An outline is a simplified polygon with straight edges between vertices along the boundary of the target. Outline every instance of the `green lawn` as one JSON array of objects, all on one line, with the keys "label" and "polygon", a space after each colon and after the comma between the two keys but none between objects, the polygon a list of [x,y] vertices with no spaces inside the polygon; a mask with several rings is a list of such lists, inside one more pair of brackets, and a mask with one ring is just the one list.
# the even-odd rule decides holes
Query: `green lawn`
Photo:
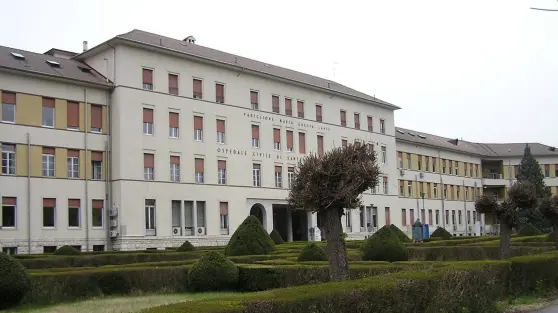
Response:
[{"label": "green lawn", "polygon": [[156,306],[180,302],[220,297],[233,295],[233,293],[199,293],[195,294],[186,293],[182,294],[165,294],[140,296],[114,297],[100,298],[70,303],[66,303],[40,308],[21,308],[14,310],[7,311],[6,313],[127,313],[138,312],[144,309]]}]

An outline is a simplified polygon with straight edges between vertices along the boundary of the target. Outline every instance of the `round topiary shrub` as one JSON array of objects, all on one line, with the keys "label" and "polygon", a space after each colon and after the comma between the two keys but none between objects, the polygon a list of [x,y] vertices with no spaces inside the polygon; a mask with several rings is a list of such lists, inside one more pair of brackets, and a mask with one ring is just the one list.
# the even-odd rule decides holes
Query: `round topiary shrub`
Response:
[{"label": "round topiary shrub", "polygon": [[268,254],[276,249],[275,244],[268,233],[266,232],[258,218],[254,216],[248,216],[238,228],[231,237],[231,238],[225,249],[225,255],[230,256],[253,255],[257,255]]},{"label": "round topiary shrub", "polygon": [[0,310],[7,309],[16,305],[19,304],[25,295],[31,288],[31,283],[30,278],[24,266],[16,260],[3,252],[0,252]]},{"label": "round topiary shrub", "polygon": [[187,239],[177,250],[177,252],[187,252],[195,250],[195,248]]},{"label": "round topiary shrub", "polygon": [[453,237],[446,229],[442,227],[438,227],[430,236],[431,237],[436,237],[440,238],[449,239],[452,237]]},{"label": "round topiary shrub", "polygon": [[237,285],[239,277],[239,271],[235,264],[220,253],[215,251],[212,251],[202,256],[198,261],[196,261],[193,265],[188,274],[189,288],[194,291],[208,291],[233,290]]},{"label": "round topiary shrub", "polygon": [[324,250],[320,247],[314,243],[310,243],[304,248],[303,248],[298,257],[298,261],[302,262],[307,261],[325,261],[329,260]]},{"label": "round topiary shrub", "polygon": [[540,230],[530,223],[527,224],[520,228],[517,235],[522,237],[525,236],[535,236],[542,235],[542,233]]},{"label": "round topiary shrub", "polygon": [[403,243],[413,241],[407,235],[396,226],[394,224],[390,224],[392,225],[389,225],[390,229],[391,229]]},{"label": "round topiary shrub", "polygon": [[70,255],[80,255],[81,253],[80,251],[70,246],[66,245],[57,249],[53,254],[56,255],[65,255],[69,256]]},{"label": "round topiary shrub", "polygon": [[277,230],[273,229],[273,230],[270,234],[270,236],[273,241],[276,245],[283,244],[284,242],[281,236]]},{"label": "round topiary shrub", "polygon": [[98,281],[98,285],[100,289],[104,295],[124,295],[130,293],[131,289],[131,286],[128,280],[119,272],[110,272],[102,273]]},{"label": "round topiary shrub", "polygon": [[362,245],[363,255],[363,260],[368,261],[387,261],[391,262],[398,261],[404,261],[408,260],[408,250],[399,239],[397,235],[393,232],[389,226],[384,226],[373,235],[365,240]]}]

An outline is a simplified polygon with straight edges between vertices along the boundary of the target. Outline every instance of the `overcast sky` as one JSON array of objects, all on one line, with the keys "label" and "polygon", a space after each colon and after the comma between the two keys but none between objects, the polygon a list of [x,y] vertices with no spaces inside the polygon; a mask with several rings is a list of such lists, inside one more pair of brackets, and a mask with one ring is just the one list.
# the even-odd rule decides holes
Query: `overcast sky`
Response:
[{"label": "overcast sky", "polygon": [[395,114],[396,125],[442,136],[480,142],[539,142],[558,147],[558,13],[529,10],[533,7],[558,9],[558,0],[473,0],[465,1],[443,0],[403,1],[398,0],[338,1],[283,0],[279,1],[220,1],[126,0],[66,1],[20,0],[3,2],[0,23],[0,44],[41,53],[53,47],[78,52],[82,50],[82,40],[88,40],[90,48],[131,29],[139,29],[179,39],[194,34],[198,44],[334,80],[402,107]]}]

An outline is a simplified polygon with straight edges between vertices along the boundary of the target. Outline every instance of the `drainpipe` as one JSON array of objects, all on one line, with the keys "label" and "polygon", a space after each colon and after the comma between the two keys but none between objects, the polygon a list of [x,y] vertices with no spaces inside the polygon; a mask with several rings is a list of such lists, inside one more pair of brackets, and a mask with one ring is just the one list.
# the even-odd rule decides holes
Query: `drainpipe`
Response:
[{"label": "drainpipe", "polygon": [[106,184],[105,182],[108,203],[104,206],[109,209],[105,209],[105,215],[107,223],[107,251],[112,251],[113,244],[110,235],[110,216],[109,212],[113,205],[112,184],[112,164],[111,160],[112,156],[112,138],[111,134],[112,130],[111,115],[111,111],[110,94],[107,90],[107,111],[108,131],[107,133],[108,139],[106,142],[105,150],[106,170]]},{"label": "drainpipe", "polygon": [[442,224],[444,229],[446,228],[446,218],[445,205],[444,196],[445,198],[444,192],[444,188],[443,179],[441,171],[442,168],[441,163],[441,157],[440,150],[438,150],[438,161],[440,161],[440,166],[438,167],[439,173],[441,192],[442,193],[441,198],[442,210],[441,215],[443,224],[442,222]]},{"label": "drainpipe", "polygon": [[85,116],[85,130],[84,137],[85,159],[85,224],[86,246],[86,251],[89,251],[89,195],[88,184],[89,182],[87,170],[89,162],[88,154],[89,150],[88,147],[89,115],[88,103],[87,94],[87,90],[88,89],[84,88]]},{"label": "drainpipe", "polygon": [[28,208],[27,213],[27,224],[28,230],[27,228],[28,244],[28,252],[30,255],[32,250],[31,245],[31,215],[32,217],[31,210],[31,162],[30,139],[30,134],[28,133],[26,134],[27,152],[27,157],[28,155],[27,162],[27,204]]},{"label": "drainpipe", "polygon": [[467,217],[466,198],[465,184],[465,180],[463,180],[463,187],[461,195],[463,196],[464,213],[462,221],[463,219],[465,222],[465,233],[467,236],[469,231],[468,228],[469,226]]}]

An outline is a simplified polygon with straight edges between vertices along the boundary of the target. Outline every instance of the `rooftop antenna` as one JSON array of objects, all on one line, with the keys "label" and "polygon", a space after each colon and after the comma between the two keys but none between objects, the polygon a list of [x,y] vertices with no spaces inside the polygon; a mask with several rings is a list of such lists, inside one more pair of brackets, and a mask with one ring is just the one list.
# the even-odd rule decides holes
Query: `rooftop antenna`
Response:
[{"label": "rooftop antenna", "polygon": [[333,76],[335,80],[336,77],[336,68],[339,63],[335,61],[333,61]]}]

